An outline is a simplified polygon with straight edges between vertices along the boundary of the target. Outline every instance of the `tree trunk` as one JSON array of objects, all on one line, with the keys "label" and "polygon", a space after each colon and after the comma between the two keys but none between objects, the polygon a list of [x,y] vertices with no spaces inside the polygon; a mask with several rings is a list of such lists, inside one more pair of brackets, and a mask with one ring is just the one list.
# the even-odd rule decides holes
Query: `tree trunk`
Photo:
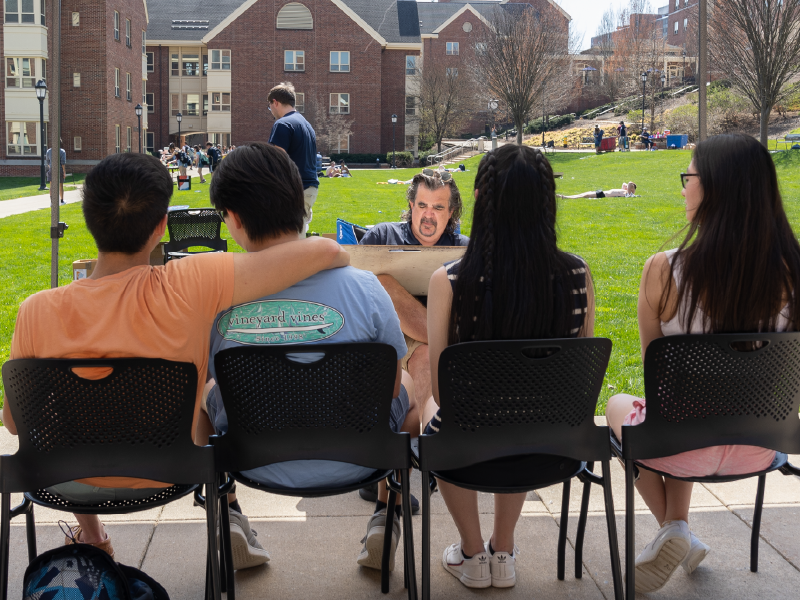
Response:
[{"label": "tree trunk", "polygon": [[441,153],[442,149],[442,139],[440,138],[438,139],[437,140],[437,153]]},{"label": "tree trunk", "polygon": [[760,140],[763,145],[768,148],[768,138],[769,140],[768,132],[769,118],[771,111],[771,107],[762,106],[760,114]]},{"label": "tree trunk", "polygon": [[518,119],[520,120],[515,119],[515,125],[517,133],[516,137],[516,141],[517,145],[522,145],[523,141],[523,137],[524,119]]}]

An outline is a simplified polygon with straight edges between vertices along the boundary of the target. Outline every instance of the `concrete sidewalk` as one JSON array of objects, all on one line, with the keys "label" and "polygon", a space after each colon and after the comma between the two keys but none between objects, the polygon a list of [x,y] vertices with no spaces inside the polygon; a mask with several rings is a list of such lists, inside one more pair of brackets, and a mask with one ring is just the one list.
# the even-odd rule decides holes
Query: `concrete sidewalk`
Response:
[{"label": "concrete sidewalk", "polygon": [[[0,201],[0,218],[4,218],[10,216],[43,209],[50,209],[51,205],[51,200],[49,194],[47,194]],[[64,196],[65,204],[69,204],[81,201],[81,185],[74,190],[65,191]]]},{"label": "concrete sidewalk", "polygon": [[[330,498],[308,499],[268,495],[239,486],[239,501],[272,559],[268,565],[236,573],[237,591],[244,600],[268,596],[285,599],[330,598],[382,598],[379,573],[355,564],[372,506],[354,493]],[[679,569],[662,590],[641,598],[748,599],[752,598],[795,599],[800,588],[800,479],[773,473],[768,477],[761,533],[759,573],[749,572],[749,546],[756,479],[726,484],[695,486],[690,524],[694,532],[713,548],[711,554],[691,577]],[[601,488],[593,486],[584,552],[583,577],[575,580],[573,553],[581,486],[572,484],[565,581],[556,580],[556,547],[560,517],[561,485],[530,493],[516,531],[520,553],[517,565],[517,586],[510,590],[466,588],[440,566],[443,548],[458,540],[457,531],[438,492],[432,499],[431,589],[433,598],[527,598],[577,600],[614,598]],[[157,510],[105,518],[120,563],[140,567],[163,585],[173,600],[197,600],[203,598],[205,555],[204,512],[187,498]],[[22,578],[27,561],[23,518],[11,525],[10,598],[20,597]],[[64,544],[57,522],[60,518],[74,525],[72,515],[36,508],[37,534],[39,552]],[[612,473],[620,550],[624,552],[624,489],[622,468],[614,461]],[[656,532],[656,524],[637,495],[637,552],[641,550]],[[397,568],[392,574],[389,598],[404,599],[402,556],[398,548]],[[485,537],[491,534],[493,507],[491,496],[482,493],[479,500]],[[421,565],[421,518],[413,517],[418,579]],[[17,439],[0,428],[0,453],[14,453]],[[419,497],[421,481],[418,472],[412,477],[412,492]],[[792,463],[800,464],[800,455]]]}]

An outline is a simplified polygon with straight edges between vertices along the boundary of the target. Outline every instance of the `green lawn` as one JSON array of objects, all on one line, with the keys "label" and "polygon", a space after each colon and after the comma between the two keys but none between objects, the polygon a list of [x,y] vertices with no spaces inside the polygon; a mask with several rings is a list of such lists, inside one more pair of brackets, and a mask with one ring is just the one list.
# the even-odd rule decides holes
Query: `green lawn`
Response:
[{"label": "green lawn", "polygon": [[[686,169],[691,157],[689,151],[664,151],[649,153],[616,153],[603,155],[567,153],[549,157],[555,171],[566,174],[558,183],[558,191],[567,194],[617,187],[624,181],[636,181],[640,199],[560,200],[557,231],[562,248],[582,255],[591,266],[597,294],[596,335],[612,338],[614,349],[600,402],[620,391],[643,395],[643,380],[635,308],[642,265],[649,255],[678,244],[670,238],[686,224],[678,174]],[[4,264],[0,276],[0,364],[7,359],[17,308],[24,298],[49,286],[49,210],[44,210],[0,219],[0,264]],[[335,232],[335,219],[340,216],[352,222],[367,225],[398,218],[405,205],[405,186],[376,184],[389,178],[410,179],[415,170],[354,171],[354,178],[322,180],[311,229],[320,232]],[[79,203],[62,207],[62,218],[70,227],[61,243],[60,284],[65,285],[72,279],[71,264],[73,260],[96,257],[95,246],[83,223]],[[796,229],[800,225],[800,152],[787,152],[774,155],[789,216]],[[468,172],[454,174],[466,202],[462,231],[469,235],[472,216],[472,193],[477,159],[466,161]],[[173,205],[209,206],[208,184],[193,183],[194,190],[174,193]],[[242,251],[231,239],[228,247],[234,251]],[[223,227],[223,237],[230,237]]]},{"label": "green lawn", "polygon": [[[40,181],[40,177],[0,177],[0,201],[38,195],[49,194],[49,191],[39,191]],[[76,188],[72,185],[72,177],[68,177],[65,186],[65,192]],[[82,182],[86,174],[75,174],[74,180],[77,185]]]}]

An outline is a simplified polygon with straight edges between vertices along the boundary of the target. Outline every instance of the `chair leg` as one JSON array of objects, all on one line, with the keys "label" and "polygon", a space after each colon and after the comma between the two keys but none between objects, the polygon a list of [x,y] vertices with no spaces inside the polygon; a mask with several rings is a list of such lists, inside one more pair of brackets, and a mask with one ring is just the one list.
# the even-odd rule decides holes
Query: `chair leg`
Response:
[{"label": "chair leg", "polygon": [[[575,579],[582,579],[582,566],[583,546],[588,515],[588,510],[591,491],[591,481],[584,481],[583,492],[576,538],[575,551]],[[586,469],[592,471],[594,467],[594,462],[587,462]]]},{"label": "chair leg", "polygon": [[416,575],[414,553],[412,513],[411,509],[410,494],[410,470],[402,472],[401,486],[402,492],[403,517],[405,581],[409,600],[416,600],[417,596]]},{"label": "chair leg", "polygon": [[384,539],[381,569],[381,591],[386,595],[389,591],[389,580],[390,576],[389,567],[389,562],[392,542],[394,509],[396,502],[396,492],[390,489],[388,498],[386,514]]},{"label": "chair leg", "polygon": [[0,600],[7,600],[8,588],[9,554],[10,542],[10,494],[0,494]]},{"label": "chair leg", "polygon": [[626,579],[625,592],[627,600],[635,600],[635,523],[634,500],[634,465],[632,460],[625,460],[625,477],[626,499],[625,515],[626,523],[625,541],[626,561]]},{"label": "chair leg", "polygon": [[615,514],[613,498],[610,463],[609,461],[602,461],[603,477],[603,487],[608,534],[611,565],[615,600],[623,600],[623,589],[620,560]]},{"label": "chair leg", "polygon": [[758,569],[758,557],[759,549],[760,529],[763,505],[765,491],[766,475],[762,475],[758,477],[757,495],[755,503],[753,521],[751,536],[751,547],[750,570],[755,573]]},{"label": "chair leg", "polygon": [[569,480],[563,483],[562,495],[561,516],[558,543],[557,570],[557,579],[563,581],[565,577],[565,557],[567,534],[569,512],[570,492],[571,481]]},{"label": "chair leg", "polygon": [[221,580],[221,590],[227,592],[227,600],[235,600],[235,584],[231,542],[230,539],[230,528],[229,513],[227,507],[227,494],[221,498],[220,521],[220,538],[221,572],[220,576]]},{"label": "chair leg", "polygon": [[29,562],[31,562],[38,556],[37,547],[37,543],[35,527],[34,508],[34,504],[26,498],[26,502],[30,505],[27,508],[25,516],[26,520],[26,532]]},{"label": "chair leg", "polygon": [[218,490],[215,479],[206,484],[206,506],[207,528],[207,535],[209,542],[209,556],[210,574],[209,583],[211,588],[210,593],[210,600],[220,600],[221,596],[220,589],[220,579],[216,530],[218,519],[217,511],[219,507]]},{"label": "chair leg", "polygon": [[430,555],[430,498],[431,494],[430,487],[431,479],[430,472],[426,471],[422,471],[422,484],[421,488],[422,496],[422,561],[421,565],[422,587],[422,600],[430,600],[430,572],[431,568]]}]

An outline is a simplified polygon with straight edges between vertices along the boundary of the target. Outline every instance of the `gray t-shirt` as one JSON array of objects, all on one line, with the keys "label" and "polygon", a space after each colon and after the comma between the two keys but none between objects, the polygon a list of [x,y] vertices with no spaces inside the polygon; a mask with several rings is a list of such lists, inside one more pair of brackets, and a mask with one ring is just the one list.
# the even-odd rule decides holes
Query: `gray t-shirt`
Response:
[{"label": "gray t-shirt", "polygon": [[[209,374],[216,379],[214,356],[218,351],[243,345],[281,345],[374,342],[389,344],[395,348],[399,361],[407,350],[400,323],[389,296],[373,273],[349,267],[321,272],[279,293],[231,308],[217,316],[211,334]],[[305,460],[278,463],[245,472],[246,476],[262,483],[276,487],[295,488],[333,486],[362,480],[375,472],[371,469],[337,461]],[[209,416],[218,433],[227,432],[227,416],[215,385],[207,400]],[[294,357],[299,361],[312,361],[322,357],[301,353]]]},{"label": "gray t-shirt", "polygon": [[[53,149],[48,148],[45,161],[49,170],[51,166],[52,156],[51,150]],[[67,160],[66,153],[64,149],[60,149],[60,165],[63,166],[65,165]]]}]

